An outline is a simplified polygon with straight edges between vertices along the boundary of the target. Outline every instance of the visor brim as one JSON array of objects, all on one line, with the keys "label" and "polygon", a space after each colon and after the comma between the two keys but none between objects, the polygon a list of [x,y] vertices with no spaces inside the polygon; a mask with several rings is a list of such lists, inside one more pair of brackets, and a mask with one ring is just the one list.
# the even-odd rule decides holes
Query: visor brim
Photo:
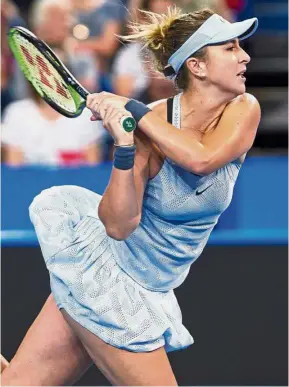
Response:
[{"label": "visor brim", "polygon": [[237,38],[241,40],[245,39],[253,35],[258,27],[258,19],[256,18],[252,18],[243,21],[230,24],[224,24],[224,29],[214,36],[211,40],[209,44],[214,44],[226,42]]}]

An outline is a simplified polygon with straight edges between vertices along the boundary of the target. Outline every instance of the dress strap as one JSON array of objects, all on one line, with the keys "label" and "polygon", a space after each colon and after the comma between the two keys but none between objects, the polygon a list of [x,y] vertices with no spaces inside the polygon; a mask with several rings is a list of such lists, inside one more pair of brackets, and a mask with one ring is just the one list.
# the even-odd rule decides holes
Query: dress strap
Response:
[{"label": "dress strap", "polygon": [[172,124],[177,128],[180,129],[181,127],[181,97],[182,93],[176,95],[173,100],[173,120]]},{"label": "dress strap", "polygon": [[173,97],[167,99],[167,122],[171,124],[172,124],[172,120],[173,108]]}]

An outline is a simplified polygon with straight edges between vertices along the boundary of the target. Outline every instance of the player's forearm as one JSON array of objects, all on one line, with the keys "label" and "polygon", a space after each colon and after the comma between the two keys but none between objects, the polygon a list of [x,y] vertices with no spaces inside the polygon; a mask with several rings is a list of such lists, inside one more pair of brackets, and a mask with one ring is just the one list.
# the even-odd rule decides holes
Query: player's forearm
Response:
[{"label": "player's forearm", "polygon": [[99,216],[105,227],[108,235],[115,239],[120,240],[124,239],[130,235],[139,224],[140,210],[138,206],[137,195],[134,179],[133,169],[123,170],[113,168],[110,180],[99,206]]},{"label": "player's forearm", "polygon": [[139,121],[138,125],[139,129],[145,133],[163,152],[166,156],[184,168],[196,174],[202,174],[202,171],[207,163],[209,158],[208,153],[202,144],[196,140],[188,133],[177,129],[162,119],[154,112],[149,112]]}]

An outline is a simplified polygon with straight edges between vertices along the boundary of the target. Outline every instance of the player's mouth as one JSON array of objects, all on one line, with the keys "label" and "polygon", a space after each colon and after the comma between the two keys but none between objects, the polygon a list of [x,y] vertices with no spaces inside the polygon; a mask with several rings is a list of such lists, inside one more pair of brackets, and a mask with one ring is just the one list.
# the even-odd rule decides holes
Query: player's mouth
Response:
[{"label": "player's mouth", "polygon": [[236,75],[242,79],[242,80],[246,80],[245,76],[244,75],[246,71],[246,69],[241,72]]}]

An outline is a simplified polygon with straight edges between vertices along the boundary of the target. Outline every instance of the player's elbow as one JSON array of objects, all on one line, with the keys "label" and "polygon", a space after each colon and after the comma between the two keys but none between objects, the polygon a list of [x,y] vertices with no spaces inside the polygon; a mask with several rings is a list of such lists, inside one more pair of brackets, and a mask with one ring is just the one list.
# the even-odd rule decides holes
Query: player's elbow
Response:
[{"label": "player's elbow", "polygon": [[137,218],[132,221],[128,222],[126,226],[121,225],[117,226],[115,225],[110,227],[106,227],[106,232],[109,237],[118,241],[122,241],[128,238],[135,230],[138,226],[141,219]]},{"label": "player's elbow", "polygon": [[118,241],[122,241],[128,238],[130,235],[135,229],[136,228],[131,229],[127,229],[111,228],[107,228],[106,231],[107,235],[111,238]]},{"label": "player's elbow", "polygon": [[212,171],[212,166],[209,158],[201,158],[203,159],[193,160],[192,161],[190,165],[190,171],[195,174],[197,175],[201,175],[202,176],[210,174]]},{"label": "player's elbow", "polygon": [[126,239],[123,234],[120,230],[114,229],[106,228],[106,233],[109,237],[118,241],[122,241],[122,240]]}]

